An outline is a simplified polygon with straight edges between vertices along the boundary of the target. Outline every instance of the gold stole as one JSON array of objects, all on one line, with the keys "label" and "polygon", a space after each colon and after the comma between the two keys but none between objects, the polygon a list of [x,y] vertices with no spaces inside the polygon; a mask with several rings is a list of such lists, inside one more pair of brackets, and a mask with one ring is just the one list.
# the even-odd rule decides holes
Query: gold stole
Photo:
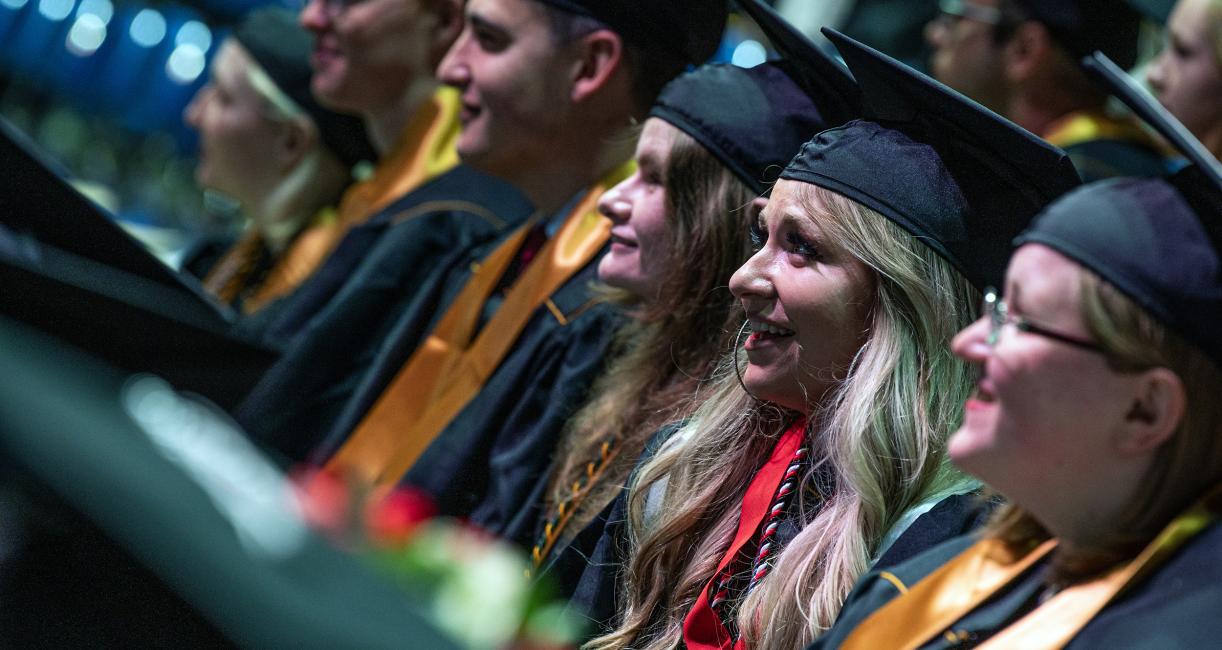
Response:
[{"label": "gold stole", "polygon": [[[326,257],[342,230],[337,222],[335,208],[327,207],[320,211],[277,258],[259,284],[242,302],[241,309],[246,314],[254,313],[276,299],[290,292],[313,273]],[[263,239],[257,231],[252,230],[236,243],[221,259],[207,275],[204,281],[204,288],[225,303],[231,303],[247,289],[255,266],[262,255]]]},{"label": "gold stole", "polygon": [[383,155],[371,177],[355,184],[346,191],[340,203],[339,216],[341,223],[348,227],[361,224],[394,200],[406,194],[425,182],[455,167],[459,161],[455,145],[461,130],[459,119],[460,102],[457,90],[443,86],[436,91],[429,101],[418,109],[390,151]]},{"label": "gold stole", "polygon": [[1134,121],[1117,119],[1096,111],[1083,111],[1072,113],[1054,122],[1047,130],[1042,138],[1054,146],[1065,148],[1090,140],[1106,139],[1128,141],[1146,145],[1155,151],[1163,151],[1158,142],[1148,134]]},{"label": "gold stole", "polygon": [[[884,648],[905,649],[918,648],[948,629],[1051,552],[1057,544],[1056,539],[1048,540],[1024,556],[1015,556],[999,539],[987,538],[974,545],[915,585],[908,593],[894,599],[872,614],[852,632],[841,647],[845,650]],[[992,649],[1029,648],[1052,648],[1065,646],[1100,611],[1118,595],[1158,569],[1186,543],[1217,520],[1222,501],[1222,486],[1218,486],[1192,507],[1177,517],[1134,559],[1113,569],[1101,578],[1067,587],[1014,623],[997,633],[979,647]]]},{"label": "gold stole", "polygon": [[610,223],[596,211],[600,194],[630,174],[635,165],[630,162],[619,167],[590,189],[566,218],[559,232],[548,241],[507,292],[504,302],[480,332],[476,332],[483,308],[538,218],[532,218],[491,253],[476,270],[426,340],[414,352],[340,450],[327,463],[328,469],[344,472],[377,486],[394,485],[449,423],[473,399],[513,345],[533,314],[550,296],[599,252],[609,236]]}]

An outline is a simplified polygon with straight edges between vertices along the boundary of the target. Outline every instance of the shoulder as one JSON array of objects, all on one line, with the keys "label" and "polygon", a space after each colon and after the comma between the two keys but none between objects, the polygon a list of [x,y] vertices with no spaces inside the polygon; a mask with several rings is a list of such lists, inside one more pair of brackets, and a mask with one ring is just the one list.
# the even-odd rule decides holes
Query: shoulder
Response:
[{"label": "shoulder", "polygon": [[1217,616],[1222,610],[1222,561],[1222,525],[1216,524],[1194,539],[1153,575],[1102,611],[1074,638],[1073,647],[1167,648],[1172,647],[1214,647],[1222,636],[1222,620]]},{"label": "shoulder", "polygon": [[880,546],[875,563],[880,566],[892,566],[897,565],[949,539],[966,534],[979,527],[987,517],[994,504],[983,497],[975,490],[953,494],[921,504],[907,512],[894,527]]},{"label": "shoulder", "polygon": [[465,214],[480,222],[499,229],[519,224],[531,214],[533,207],[513,185],[463,165],[458,166],[432,179],[396,200],[382,210],[374,219],[390,226],[395,226],[432,214],[456,215]]},{"label": "shoulder", "polygon": [[908,592],[911,587],[979,540],[973,535],[963,535],[948,540],[896,565],[888,566],[877,564],[859,580],[847,599],[835,623],[829,631],[819,638],[811,648],[837,648],[860,623],[893,599]]}]

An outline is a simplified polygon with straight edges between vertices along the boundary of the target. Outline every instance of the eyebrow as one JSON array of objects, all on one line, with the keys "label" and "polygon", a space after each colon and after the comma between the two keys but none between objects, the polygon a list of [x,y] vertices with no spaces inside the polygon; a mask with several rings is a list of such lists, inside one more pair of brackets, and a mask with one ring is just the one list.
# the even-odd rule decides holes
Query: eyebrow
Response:
[{"label": "eyebrow", "polygon": [[494,32],[498,35],[507,35],[508,31],[504,27],[473,11],[469,11],[467,15],[467,20],[474,28]]}]

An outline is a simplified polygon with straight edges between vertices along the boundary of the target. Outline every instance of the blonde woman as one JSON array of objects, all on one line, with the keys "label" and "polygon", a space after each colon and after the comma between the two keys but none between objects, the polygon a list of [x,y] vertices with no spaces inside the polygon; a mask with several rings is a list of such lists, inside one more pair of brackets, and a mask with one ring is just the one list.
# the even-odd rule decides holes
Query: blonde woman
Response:
[{"label": "blonde woman", "polygon": [[212,79],[197,92],[184,114],[185,122],[200,133],[200,148],[196,174],[198,184],[235,201],[248,224],[247,232],[206,274],[203,285],[213,295],[250,315],[293,290],[316,270],[343,232],[333,209],[345,188],[353,181],[352,169],[359,161],[375,159],[358,118],[336,114],[319,106],[309,93],[311,37],[298,26],[293,13],[278,9],[261,9],[247,16],[220,48],[212,65]]},{"label": "blonde woman", "polygon": [[954,352],[981,369],[963,425],[949,441],[952,460],[1010,500],[982,535],[957,539],[898,566],[888,576],[864,579],[832,631],[819,642],[819,648],[943,648],[961,643],[1004,648],[1191,648],[1216,646],[1218,605],[1222,600],[1222,526],[1222,413],[1217,396],[1222,390],[1222,345],[1216,330],[1222,311],[1222,168],[1177,140],[1172,129],[1160,128],[1196,164],[1167,179],[1117,179],[1087,186],[1052,204],[1018,240],[1002,292],[986,292],[983,318],[957,335]]},{"label": "blonde woman", "polygon": [[[630,497],[631,554],[619,627],[588,645],[595,648],[801,648],[830,626],[854,581],[894,543],[919,547],[960,533],[963,521],[913,524],[948,496],[972,490],[973,484],[945,463],[945,439],[959,423],[973,377],[969,366],[945,349],[955,330],[973,319],[979,287],[1001,272],[1007,242],[1043,204],[1076,184],[1076,174],[1063,153],[894,60],[829,31],[860,85],[871,120],[856,120],[816,136],[785,169],[754,231],[757,252],[729,283],[748,316],[744,358],[732,358],[692,420],[639,472]],[[907,532],[918,532],[916,541],[895,541]]]}]

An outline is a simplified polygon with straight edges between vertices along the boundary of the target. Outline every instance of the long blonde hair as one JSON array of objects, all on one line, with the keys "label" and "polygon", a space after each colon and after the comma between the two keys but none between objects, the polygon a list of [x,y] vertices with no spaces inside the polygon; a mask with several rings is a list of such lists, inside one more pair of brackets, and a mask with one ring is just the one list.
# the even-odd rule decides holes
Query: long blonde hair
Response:
[{"label": "long blonde hair", "polygon": [[[772,571],[740,605],[736,625],[749,646],[763,648],[802,648],[831,625],[854,581],[867,569],[885,535],[906,510],[939,494],[961,491],[973,483],[945,462],[945,440],[962,418],[962,407],[975,378],[969,366],[949,352],[950,337],[973,320],[979,294],[950,264],[890,220],[841,196],[810,184],[796,184],[797,197],[810,215],[817,196],[829,210],[821,226],[828,237],[870,267],[877,276],[866,340],[841,383],[816,407],[808,430],[815,466],[805,477],[803,494],[823,493],[822,505],[799,502],[803,529],[781,552]],[[672,444],[643,467],[631,488],[629,513],[631,556],[626,573],[620,627],[588,644],[588,648],[672,649],[681,641],[683,620],[713,573],[736,530],[743,493],[793,414],[745,394],[734,375],[741,360],[737,356],[724,360],[715,388]],[[657,513],[646,518],[646,500],[654,490],[664,493]]]},{"label": "long blonde hair", "polygon": [[[1116,518],[1112,534],[1088,548],[1059,549],[1055,552],[1047,581],[1069,583],[1094,576],[1121,561],[1131,559],[1154,538],[1167,523],[1222,478],[1222,403],[1217,398],[1222,392],[1222,369],[1194,346],[1160,324],[1132,300],[1090,270],[1081,269],[1081,313],[1091,338],[1100,346],[1112,369],[1118,372],[1138,372],[1156,367],[1168,367],[1180,377],[1187,393],[1187,406],[1183,420],[1170,440],[1159,449],[1134,498]],[[1029,512],[1011,503],[994,512],[987,534],[1004,539],[1019,552],[1052,536]]]}]

